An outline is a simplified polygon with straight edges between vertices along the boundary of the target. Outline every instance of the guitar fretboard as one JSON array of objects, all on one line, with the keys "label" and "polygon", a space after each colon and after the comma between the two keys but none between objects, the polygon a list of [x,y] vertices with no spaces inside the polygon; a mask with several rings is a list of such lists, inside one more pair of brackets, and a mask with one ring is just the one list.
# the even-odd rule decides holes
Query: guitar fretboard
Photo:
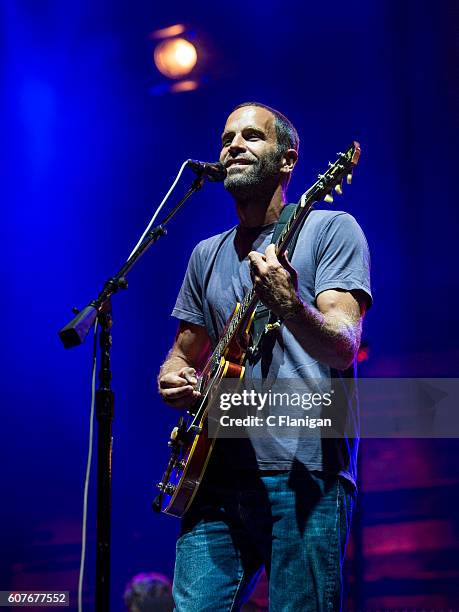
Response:
[{"label": "guitar fretboard", "polygon": [[[335,186],[348,174],[348,180],[350,184],[349,174],[358,161],[360,153],[360,147],[358,143],[354,142],[345,153],[340,153],[337,161],[333,164],[329,163],[329,167],[323,175],[319,175],[313,186],[302,195],[297,206],[284,227],[275,244],[278,255],[283,253],[296,232],[302,225],[313,208],[314,204],[330,194]],[[240,333],[243,328],[242,324],[247,322],[259,303],[254,289],[250,289],[241,302],[239,308],[232,318],[229,324],[214,350],[204,369],[212,372],[219,364],[230,343],[236,335]]]}]

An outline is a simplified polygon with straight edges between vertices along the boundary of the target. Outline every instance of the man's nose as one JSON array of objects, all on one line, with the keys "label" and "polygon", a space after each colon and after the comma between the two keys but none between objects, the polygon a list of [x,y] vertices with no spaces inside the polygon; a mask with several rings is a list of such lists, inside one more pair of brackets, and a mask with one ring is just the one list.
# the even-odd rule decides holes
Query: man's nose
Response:
[{"label": "man's nose", "polygon": [[236,134],[233,139],[229,147],[229,151],[230,155],[234,155],[241,151],[242,151],[246,150],[245,141],[241,134]]}]

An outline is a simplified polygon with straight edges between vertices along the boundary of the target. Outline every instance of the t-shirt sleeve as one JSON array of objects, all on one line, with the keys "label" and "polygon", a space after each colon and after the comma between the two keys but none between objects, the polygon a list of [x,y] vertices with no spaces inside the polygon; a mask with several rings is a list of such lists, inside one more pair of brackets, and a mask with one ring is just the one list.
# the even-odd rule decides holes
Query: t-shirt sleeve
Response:
[{"label": "t-shirt sleeve", "polygon": [[205,327],[203,308],[203,260],[202,243],[199,243],[194,249],[191,255],[183,282],[174,307],[172,312],[172,316],[184,321]]},{"label": "t-shirt sleeve", "polygon": [[319,236],[316,248],[316,259],[317,265],[315,283],[315,299],[322,292],[328,289],[361,290],[367,295],[367,306],[371,307],[372,297],[370,283],[370,257],[368,245],[363,232],[356,220],[346,212],[335,216],[328,222],[323,231]]}]

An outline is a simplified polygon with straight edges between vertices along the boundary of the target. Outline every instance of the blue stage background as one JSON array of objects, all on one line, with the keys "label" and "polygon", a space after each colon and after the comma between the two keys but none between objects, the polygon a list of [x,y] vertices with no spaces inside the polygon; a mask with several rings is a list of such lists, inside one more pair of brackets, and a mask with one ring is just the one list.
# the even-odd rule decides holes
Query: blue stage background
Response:
[{"label": "blue stage background", "polygon": [[[362,157],[353,184],[334,205],[354,214],[366,233],[372,253],[374,305],[365,322],[365,339],[371,346],[368,374],[456,376],[458,351],[457,288],[458,207],[457,202],[458,3],[451,1],[389,0],[317,3],[268,1],[236,4],[136,3],[80,0],[76,3],[3,0],[2,7],[2,182],[4,219],[1,230],[6,257],[2,302],[2,475],[0,589],[50,587],[75,588],[90,399],[91,341],[72,351],[63,350],[56,331],[71,318],[71,306],[82,306],[95,296],[103,281],[123,263],[185,158],[216,160],[224,121],[234,105],[247,100],[259,100],[284,112],[297,126],[301,139],[299,163],[289,191],[294,202],[334,156],[354,139],[361,141]],[[113,386],[116,393],[113,469],[112,609],[120,611],[123,586],[136,572],[153,570],[172,575],[177,521],[151,514],[150,504],[168,453],[165,441],[177,415],[160,403],[155,386],[156,373],[171,344],[177,323],[169,316],[191,251],[197,241],[236,223],[232,202],[221,185],[207,184],[171,223],[168,235],[145,256],[130,277],[129,291],[114,297]],[[205,83],[198,90],[179,94],[152,95],[161,80],[152,63],[150,31],[176,23],[188,24],[205,59]],[[94,491],[92,487],[87,594],[90,598],[93,579]],[[177,192],[183,192],[192,177],[187,173]]]}]

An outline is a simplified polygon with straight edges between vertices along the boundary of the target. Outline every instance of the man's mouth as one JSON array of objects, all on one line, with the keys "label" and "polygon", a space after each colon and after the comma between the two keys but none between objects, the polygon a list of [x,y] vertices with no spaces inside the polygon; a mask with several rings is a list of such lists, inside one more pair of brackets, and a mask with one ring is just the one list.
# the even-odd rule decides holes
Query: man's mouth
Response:
[{"label": "man's mouth", "polygon": [[227,169],[233,166],[243,166],[250,165],[254,162],[244,159],[231,159],[226,162],[225,166]]}]

